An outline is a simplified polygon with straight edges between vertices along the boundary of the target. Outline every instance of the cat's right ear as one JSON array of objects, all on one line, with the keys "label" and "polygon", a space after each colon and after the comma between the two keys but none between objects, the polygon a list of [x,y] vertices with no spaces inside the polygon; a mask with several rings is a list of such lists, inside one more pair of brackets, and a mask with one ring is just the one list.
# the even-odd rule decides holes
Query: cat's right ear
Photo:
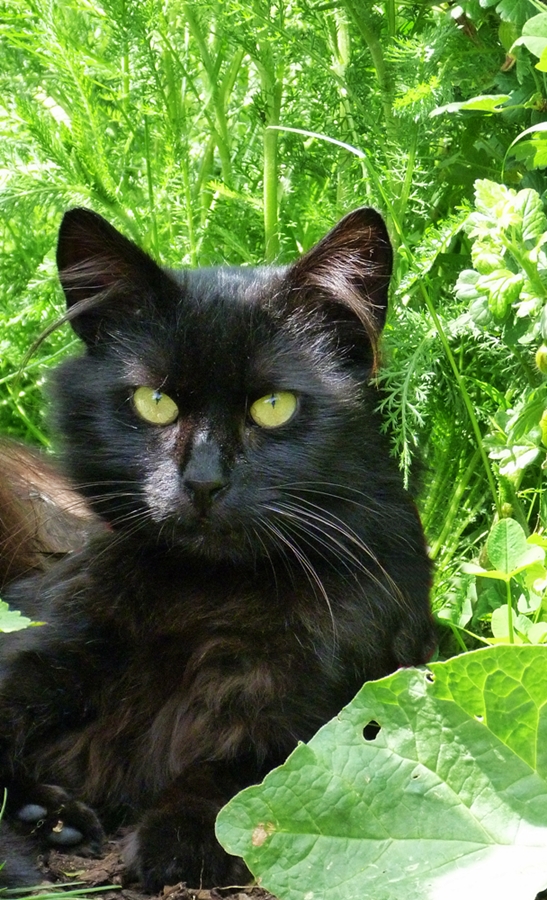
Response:
[{"label": "cat's right ear", "polygon": [[359,365],[363,373],[370,373],[376,367],[379,338],[385,323],[388,304],[388,291],[393,262],[393,252],[387,228],[382,216],[374,208],[362,207],[348,214],[324,237],[290,268],[286,276],[290,291],[291,302],[305,310],[316,311],[327,329],[338,337],[338,344],[348,359]]},{"label": "cat's right ear", "polygon": [[88,344],[94,344],[100,335],[101,324],[106,319],[118,318],[127,313],[128,305],[134,307],[139,296],[154,290],[162,276],[160,268],[145,252],[119,232],[99,214],[84,208],[73,208],[64,215],[60,228],[57,249],[57,263],[60,281],[66,297],[67,313],[62,321],[70,321],[75,332]]}]

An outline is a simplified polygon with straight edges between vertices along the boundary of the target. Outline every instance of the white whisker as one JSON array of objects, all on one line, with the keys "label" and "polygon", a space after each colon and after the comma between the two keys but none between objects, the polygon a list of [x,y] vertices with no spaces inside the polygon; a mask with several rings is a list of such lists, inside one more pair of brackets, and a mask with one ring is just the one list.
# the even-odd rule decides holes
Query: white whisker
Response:
[{"label": "white whisker", "polygon": [[306,555],[299,546],[292,541],[282,529],[279,522],[274,523],[269,519],[263,519],[260,524],[282,543],[286,547],[290,550],[304,571],[314,591],[318,590],[325,603],[328,610],[332,626],[333,642],[333,655],[338,642],[336,622],[329,597],[321,579],[313,565]]},{"label": "white whisker", "polygon": [[[376,555],[351,527],[337,516],[308,501],[302,500],[302,502],[312,509],[306,509],[292,502],[281,501],[275,505],[266,505],[272,512],[288,517],[317,543],[332,551],[341,560],[341,555],[351,563],[364,573],[382,590],[398,601],[401,605],[405,605],[404,597],[400,589],[378,559]],[[344,542],[333,535],[332,531],[350,543],[352,547],[364,554],[384,576],[385,582],[378,577]],[[314,510],[319,510],[320,514]]]}]

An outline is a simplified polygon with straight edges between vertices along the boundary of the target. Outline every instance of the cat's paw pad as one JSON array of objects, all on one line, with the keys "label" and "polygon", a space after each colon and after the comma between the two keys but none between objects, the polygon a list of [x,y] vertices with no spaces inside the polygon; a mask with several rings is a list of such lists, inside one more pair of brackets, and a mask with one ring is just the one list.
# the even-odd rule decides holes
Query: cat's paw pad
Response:
[{"label": "cat's paw pad", "polygon": [[48,812],[45,807],[35,803],[28,803],[17,811],[17,819],[21,822],[25,823],[36,824],[47,816]]},{"label": "cat's paw pad", "polygon": [[138,830],[129,836],[126,841],[124,857],[130,874],[138,878],[146,892],[158,893],[167,885],[174,885],[184,881],[190,887],[202,888],[248,883],[251,876],[243,861],[226,853],[215,838],[213,823],[200,821],[187,816],[166,816],[152,811],[147,814]]},{"label": "cat's paw pad", "polygon": [[32,800],[20,806],[15,812],[14,818],[23,832],[37,837],[42,841],[52,846],[66,848],[77,846],[81,855],[90,855],[99,853],[104,839],[104,833],[96,814],[88,806],[74,799],[60,787],[48,785],[37,785],[32,792]]}]

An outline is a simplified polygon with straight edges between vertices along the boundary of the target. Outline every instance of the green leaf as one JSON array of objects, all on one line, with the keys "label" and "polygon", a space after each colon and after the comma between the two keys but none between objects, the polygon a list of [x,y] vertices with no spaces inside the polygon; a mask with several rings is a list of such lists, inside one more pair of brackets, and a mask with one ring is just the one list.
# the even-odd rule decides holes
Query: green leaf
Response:
[{"label": "green leaf", "polygon": [[527,566],[524,578],[524,585],[530,590],[538,592],[543,592],[547,587],[547,570],[542,562],[538,560],[538,561]]},{"label": "green leaf", "polygon": [[[268,775],[262,785],[246,789],[222,810],[217,821],[217,836],[230,853],[242,855],[261,885],[283,900],[462,900],[531,898],[547,884],[547,743],[542,739],[547,710],[547,648],[525,645],[481,650],[418,670],[408,668],[380,681],[366,684],[354,701],[306,745],[300,745],[285,764]],[[363,728],[372,721],[381,726],[375,739],[364,739]]]},{"label": "green leaf", "polygon": [[477,289],[477,284],[479,277],[479,273],[471,269],[465,269],[460,274],[455,286],[455,292],[457,297],[462,300],[467,301],[475,300],[484,296]]},{"label": "green leaf", "polygon": [[493,315],[499,320],[504,319],[512,303],[518,299],[524,280],[523,273],[514,273],[505,268],[495,270],[485,275],[481,275],[477,282],[477,289],[488,292],[489,308]]},{"label": "green leaf", "polygon": [[527,443],[516,443],[499,450],[493,450],[488,453],[490,457],[499,461],[499,470],[501,475],[511,477],[516,475],[537,459],[540,451],[538,445]]},{"label": "green leaf", "polygon": [[[505,639],[509,637],[509,620],[510,609],[508,605],[504,604],[493,611],[491,619],[491,626],[492,634],[497,638],[503,638]],[[518,615],[512,610],[512,616],[513,628],[525,634],[526,634],[531,626],[530,620],[524,615]]]},{"label": "green leaf", "polygon": [[507,153],[512,155],[518,160],[522,160],[526,161],[526,166],[531,169],[547,167],[547,136],[543,135],[539,135],[531,140],[522,142],[517,146],[509,149]]},{"label": "green leaf", "polygon": [[547,72],[547,41],[540,55],[539,61],[536,63],[535,68],[543,72]]},{"label": "green leaf", "polygon": [[541,122],[533,125],[521,132],[512,142],[509,147],[508,152],[513,148],[516,143],[522,139],[522,138],[531,134],[542,133],[547,131],[547,122]]},{"label": "green leaf", "polygon": [[461,102],[453,102],[440,107],[435,108],[429,115],[434,116],[447,112],[449,113],[458,112],[462,110],[479,111],[494,113],[503,112],[501,105],[510,99],[510,95],[497,94],[493,95],[480,95]]},{"label": "green leaf", "polygon": [[547,622],[537,622],[531,626],[527,633],[527,637],[530,643],[537,644],[547,643]]},{"label": "green leaf", "polygon": [[16,610],[10,610],[9,605],[0,599],[0,632],[8,633],[24,629],[32,624],[31,620]]},{"label": "green leaf", "polygon": [[525,45],[529,51],[536,56],[541,58],[545,49],[547,48],[547,38],[531,35],[527,36],[523,35],[515,42],[515,46],[521,45]]},{"label": "green leaf", "polygon": [[521,37],[514,43],[517,45],[524,44],[530,52],[539,57],[540,57],[547,46],[547,13],[542,13],[527,20],[523,27]]},{"label": "green leaf", "polygon": [[519,571],[537,561],[544,561],[544,551],[539,547],[528,543],[523,529],[515,519],[506,518],[494,524],[487,541],[487,555],[494,568],[508,574]]},{"label": "green leaf", "polygon": [[504,205],[512,201],[515,196],[515,191],[495,182],[485,179],[478,179],[475,183],[475,204],[478,211],[486,214],[491,215],[493,210],[500,204]]},{"label": "green leaf", "polygon": [[[519,613],[529,616],[535,612],[541,605],[542,601],[542,597],[533,590],[529,588],[525,592],[521,593],[517,602],[517,608]],[[529,569],[526,570],[528,573]]]},{"label": "green leaf", "polygon": [[520,190],[515,199],[515,206],[522,214],[523,219],[522,224],[522,237],[524,241],[530,241],[537,242],[547,227],[547,220],[544,213],[542,201],[537,191],[530,189]]},{"label": "green leaf", "polygon": [[503,252],[505,248],[497,247],[493,242],[485,240],[477,240],[472,247],[472,257],[473,265],[481,275],[487,274],[505,267]]},{"label": "green leaf", "polygon": [[[522,0],[500,0],[496,6],[496,11],[502,20],[512,22],[518,27],[523,26],[530,11],[533,8],[530,2],[527,3]],[[488,6],[494,5],[484,0],[480,0],[480,6]]]},{"label": "green leaf", "polygon": [[470,579],[463,579],[457,585],[456,589],[444,591],[442,605],[436,609],[436,616],[440,619],[454,624],[460,627],[465,627],[470,621],[473,615],[473,606],[477,599],[475,583]]},{"label": "green leaf", "polygon": [[484,295],[479,295],[477,298],[472,300],[469,307],[469,313],[473,322],[482,329],[487,330],[493,323],[493,317],[490,311],[487,297]]}]

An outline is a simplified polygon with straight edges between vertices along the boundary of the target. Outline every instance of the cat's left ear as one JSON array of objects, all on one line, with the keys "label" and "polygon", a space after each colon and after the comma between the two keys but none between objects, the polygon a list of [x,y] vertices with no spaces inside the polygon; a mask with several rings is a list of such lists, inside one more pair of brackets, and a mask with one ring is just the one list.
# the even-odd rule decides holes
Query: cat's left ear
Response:
[{"label": "cat's left ear", "polygon": [[370,358],[370,368],[374,363],[378,340],[385,323],[388,304],[388,291],[393,262],[393,252],[387,229],[382,216],[373,208],[363,207],[348,214],[320,241],[289,269],[288,278],[293,296],[300,296],[299,303],[310,305],[320,312],[325,321],[338,329],[341,342],[352,349],[356,358],[362,355],[364,363]]},{"label": "cat's left ear", "polygon": [[135,312],[145,297],[154,295],[165,278],[159,266],[133,242],[124,236],[100,215],[86,208],[74,208],[65,213],[60,228],[57,249],[57,261],[59,276],[67,300],[67,313],[62,321],[70,321],[74,330],[90,346],[99,340],[104,324],[124,319],[128,312]]}]

